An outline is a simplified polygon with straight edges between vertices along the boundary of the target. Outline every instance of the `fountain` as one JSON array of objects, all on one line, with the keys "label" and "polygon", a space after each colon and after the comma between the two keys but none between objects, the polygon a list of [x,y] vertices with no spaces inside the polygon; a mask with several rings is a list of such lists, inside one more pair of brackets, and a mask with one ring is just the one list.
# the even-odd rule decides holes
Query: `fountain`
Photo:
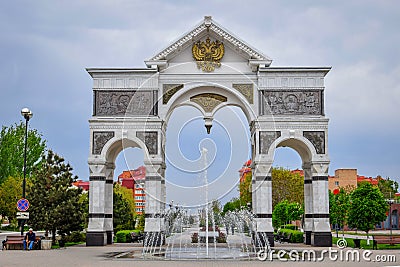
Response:
[{"label": "fountain", "polygon": [[[256,259],[256,255],[259,250],[269,251],[270,250],[267,236],[256,233],[254,215],[247,209],[226,212],[217,222],[213,210],[209,208],[208,189],[207,160],[207,149],[202,147],[202,162],[204,165],[204,170],[202,174],[205,190],[205,203],[203,208],[197,210],[197,214],[192,214],[192,210],[186,209],[178,205],[174,206],[172,201],[167,210],[161,215],[165,220],[165,236],[153,235],[146,237],[142,253],[143,258],[172,260],[187,259]],[[266,248],[259,248],[256,244],[266,244]],[[162,243],[165,237],[165,245]]]}]

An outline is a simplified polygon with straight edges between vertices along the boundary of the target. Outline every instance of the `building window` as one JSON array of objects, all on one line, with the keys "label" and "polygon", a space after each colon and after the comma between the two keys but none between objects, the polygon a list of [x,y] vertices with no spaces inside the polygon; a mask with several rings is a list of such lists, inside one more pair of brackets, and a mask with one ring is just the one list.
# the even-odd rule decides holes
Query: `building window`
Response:
[{"label": "building window", "polygon": [[339,181],[335,181],[335,186],[339,186]]}]

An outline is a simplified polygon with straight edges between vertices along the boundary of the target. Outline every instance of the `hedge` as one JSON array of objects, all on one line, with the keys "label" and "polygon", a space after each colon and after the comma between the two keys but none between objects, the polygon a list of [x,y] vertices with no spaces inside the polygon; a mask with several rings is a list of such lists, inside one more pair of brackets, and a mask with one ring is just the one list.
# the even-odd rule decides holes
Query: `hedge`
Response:
[{"label": "hedge", "polygon": [[286,238],[289,234],[291,234],[290,241],[292,243],[303,243],[304,241],[303,232],[297,230],[285,229],[280,229],[280,231],[279,232],[284,234]]},{"label": "hedge", "polygon": [[287,224],[282,226],[281,225],[281,229],[287,229],[294,230],[298,230],[298,227],[296,225],[292,224]]},{"label": "hedge", "polygon": [[140,233],[140,230],[121,230],[116,233],[116,242],[119,243],[128,243],[132,242],[131,233],[134,232]]}]

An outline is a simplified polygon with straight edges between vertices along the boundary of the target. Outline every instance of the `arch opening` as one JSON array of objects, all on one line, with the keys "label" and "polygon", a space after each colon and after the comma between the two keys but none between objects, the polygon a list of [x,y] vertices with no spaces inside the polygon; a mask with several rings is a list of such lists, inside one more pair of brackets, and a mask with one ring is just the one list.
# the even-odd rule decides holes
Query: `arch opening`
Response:
[{"label": "arch opening", "polygon": [[[215,199],[224,201],[237,194],[236,189],[238,181],[238,171],[244,162],[248,160],[251,154],[250,133],[248,123],[245,115],[240,108],[233,106],[226,106],[215,112],[213,129],[209,135],[204,128],[203,114],[197,109],[189,106],[181,106],[175,108],[171,114],[166,132],[166,144],[165,148],[166,168],[165,174],[167,195],[167,203],[173,202],[191,208],[200,207],[205,204],[205,188],[207,183],[208,201]],[[205,163],[201,153],[203,147],[207,148],[207,163]],[[204,178],[205,169],[207,174],[207,182]],[[199,198],[192,198],[197,194]]]}]

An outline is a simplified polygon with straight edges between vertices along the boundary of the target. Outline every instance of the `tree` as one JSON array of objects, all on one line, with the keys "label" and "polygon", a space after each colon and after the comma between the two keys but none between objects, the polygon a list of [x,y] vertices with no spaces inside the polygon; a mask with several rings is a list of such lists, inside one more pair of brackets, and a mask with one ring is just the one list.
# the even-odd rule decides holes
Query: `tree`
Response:
[{"label": "tree", "polygon": [[4,217],[8,217],[9,221],[15,224],[16,210],[16,204],[19,198],[21,198],[22,192],[22,178],[16,178],[11,176],[4,180],[4,181],[0,186],[0,214]]},{"label": "tree", "polygon": [[[25,124],[21,121],[20,123],[7,127],[3,126],[0,133],[0,184],[9,177],[23,177],[24,156]],[[38,133],[35,129],[28,130],[27,147],[26,175],[29,177],[33,169],[38,165],[46,147],[46,141],[42,139],[42,135]]]},{"label": "tree", "polygon": [[29,222],[35,229],[44,229],[46,233],[51,232],[54,244],[56,233],[63,234],[68,234],[73,231],[82,230],[82,208],[79,201],[81,189],[72,187],[72,183],[78,178],[72,174],[72,167],[64,162],[64,159],[50,150],[44,156],[43,154],[41,167],[35,170],[31,178],[32,183],[29,187],[28,195],[31,205],[30,210],[30,217]]},{"label": "tree", "polygon": [[212,199],[211,205],[211,209],[214,214],[220,214],[222,211],[221,204],[219,200],[214,199],[213,201]]},{"label": "tree", "polygon": [[244,176],[243,181],[240,182],[239,187],[240,195],[240,199],[241,203],[245,203],[247,206],[247,203],[252,203],[252,172],[250,171],[244,174]]},{"label": "tree", "polygon": [[113,218],[114,232],[125,229],[134,229],[135,225],[134,214],[132,213],[132,209],[131,205],[128,200],[124,197],[122,188],[119,184],[114,184],[113,193]]},{"label": "tree", "polygon": [[397,193],[398,187],[399,186],[397,182],[390,179],[391,178],[384,179],[379,176],[377,177],[378,181],[378,187],[381,192],[386,199],[390,199],[395,197],[395,193]]},{"label": "tree", "polygon": [[272,168],[272,206],[274,207],[280,202],[284,200],[288,200],[290,202],[295,202],[303,205],[304,197],[304,178],[300,174],[296,173],[292,173],[290,170],[282,168]]},{"label": "tree", "polygon": [[137,225],[135,225],[135,229],[139,230],[143,232],[144,231],[145,221],[145,216],[144,211],[141,215],[137,215],[136,217],[137,223]]},{"label": "tree", "polygon": [[272,217],[272,222],[274,227],[276,228],[280,227],[285,224],[288,220],[288,208],[289,202],[286,200],[284,200],[275,205],[275,206],[273,210]]},{"label": "tree", "polygon": [[336,190],[335,194],[330,191],[329,192],[330,215],[330,220],[331,224],[336,224],[340,227],[342,227],[346,224],[348,217],[348,213],[350,206],[350,196],[351,192],[356,188],[354,187],[348,186],[344,188],[343,187]]},{"label": "tree", "polygon": [[304,214],[304,210],[302,205],[296,202],[291,202],[293,203],[289,203],[287,207],[288,220],[286,221],[289,221],[287,222],[300,220],[302,215]]},{"label": "tree", "polygon": [[241,202],[239,198],[232,198],[231,201],[227,202],[224,206],[223,209],[223,211],[224,215],[227,211],[231,211],[240,210],[243,205],[241,205]]},{"label": "tree", "polygon": [[133,189],[131,189],[124,187],[119,184],[115,183],[114,186],[116,192],[121,194],[124,200],[125,200],[128,202],[129,210],[130,213],[133,217],[136,213],[135,201],[134,198],[133,193]]},{"label": "tree", "polygon": [[350,227],[354,227],[367,233],[374,228],[376,224],[381,222],[386,219],[386,213],[388,210],[388,206],[383,195],[378,188],[373,186],[369,183],[364,182],[359,184],[358,188],[353,191],[350,196],[350,201],[351,201],[349,210],[348,221]]},{"label": "tree", "polygon": [[82,229],[86,229],[88,227],[89,211],[89,196],[88,192],[83,192],[80,194],[79,201],[79,206],[81,207],[82,221]]}]

